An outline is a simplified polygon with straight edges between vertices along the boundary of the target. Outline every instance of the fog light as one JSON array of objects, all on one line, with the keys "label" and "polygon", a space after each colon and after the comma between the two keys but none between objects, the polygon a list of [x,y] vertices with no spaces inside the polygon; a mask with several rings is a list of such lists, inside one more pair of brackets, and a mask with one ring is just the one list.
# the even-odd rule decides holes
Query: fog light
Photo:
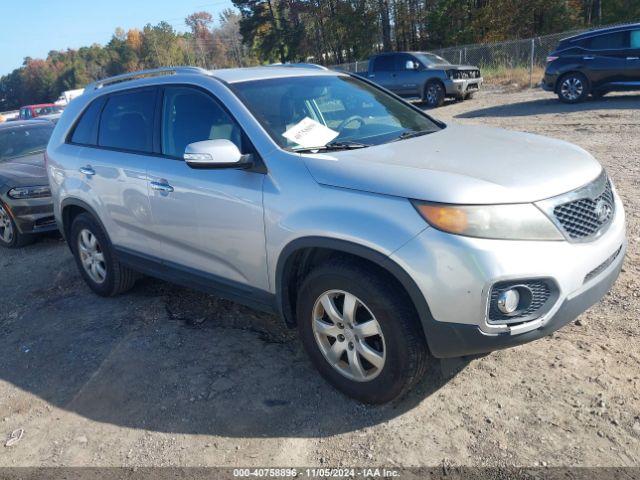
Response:
[{"label": "fog light", "polygon": [[497,306],[500,312],[504,314],[510,314],[514,313],[517,309],[519,304],[520,298],[519,292],[515,289],[510,289],[500,293],[497,300]]}]

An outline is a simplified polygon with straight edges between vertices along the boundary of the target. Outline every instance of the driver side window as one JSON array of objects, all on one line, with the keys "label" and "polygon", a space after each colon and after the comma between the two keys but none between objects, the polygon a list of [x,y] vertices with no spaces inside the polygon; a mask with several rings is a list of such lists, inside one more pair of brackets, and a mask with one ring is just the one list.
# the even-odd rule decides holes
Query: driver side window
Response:
[{"label": "driver side window", "polygon": [[182,158],[187,145],[199,141],[221,139],[231,140],[244,154],[243,145],[243,136],[241,128],[215,100],[205,93],[197,89],[189,87],[176,86],[166,88],[164,92],[161,141],[163,154],[173,157]]}]

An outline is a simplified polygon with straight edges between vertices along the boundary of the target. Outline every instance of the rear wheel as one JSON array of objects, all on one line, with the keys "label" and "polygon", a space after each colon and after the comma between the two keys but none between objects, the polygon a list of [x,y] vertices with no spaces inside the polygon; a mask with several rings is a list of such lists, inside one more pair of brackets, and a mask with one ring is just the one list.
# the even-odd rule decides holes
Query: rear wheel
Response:
[{"label": "rear wheel", "polygon": [[424,374],[428,355],[426,344],[418,319],[406,295],[399,288],[393,287],[385,276],[366,266],[346,261],[333,261],[315,269],[305,279],[298,295],[297,312],[298,326],[302,341],[315,366],[326,380],[344,393],[366,403],[384,403],[399,397],[409,390]]},{"label": "rear wheel", "polygon": [[98,222],[88,214],[84,213],[77,216],[72,223],[69,241],[80,272],[88,286],[97,294],[103,296],[113,296],[132,288],[138,277],[137,273],[121,264],[115,257],[112,247],[105,233]]},{"label": "rear wheel", "polygon": [[27,245],[35,241],[35,235],[28,235],[20,233],[12,217],[11,216],[7,207],[0,203],[0,245],[9,248],[19,248]]},{"label": "rear wheel", "polygon": [[424,97],[423,99],[429,108],[436,108],[442,106],[445,100],[445,91],[444,87],[441,82],[435,80],[428,82],[425,86],[424,93]]},{"label": "rear wheel", "polygon": [[583,74],[576,72],[564,75],[559,81],[558,92],[558,97],[562,102],[571,104],[583,101],[589,94],[589,87],[587,79]]}]

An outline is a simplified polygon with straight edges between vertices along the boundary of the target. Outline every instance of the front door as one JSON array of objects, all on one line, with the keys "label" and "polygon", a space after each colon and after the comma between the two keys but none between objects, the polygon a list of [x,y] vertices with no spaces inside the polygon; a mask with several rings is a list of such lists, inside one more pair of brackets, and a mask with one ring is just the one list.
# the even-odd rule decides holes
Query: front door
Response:
[{"label": "front door", "polygon": [[630,48],[626,57],[628,73],[628,81],[632,83],[634,87],[640,87],[640,29],[630,30]]},{"label": "front door", "polygon": [[163,261],[169,265],[193,274],[202,279],[237,287],[249,286],[268,291],[263,215],[262,192],[264,174],[248,170],[228,169],[193,169],[183,161],[184,148],[190,143],[212,139],[228,139],[235,143],[243,153],[251,153],[252,148],[242,129],[220,104],[207,92],[191,86],[168,86],[163,89],[161,121],[161,156],[153,159],[148,168],[149,194],[155,234],[161,244]]},{"label": "front door", "polygon": [[396,84],[397,84],[395,93],[407,97],[415,97],[421,95],[421,85],[419,82],[422,76],[418,73],[420,65],[415,58],[407,54],[400,54],[395,55],[396,63]]}]

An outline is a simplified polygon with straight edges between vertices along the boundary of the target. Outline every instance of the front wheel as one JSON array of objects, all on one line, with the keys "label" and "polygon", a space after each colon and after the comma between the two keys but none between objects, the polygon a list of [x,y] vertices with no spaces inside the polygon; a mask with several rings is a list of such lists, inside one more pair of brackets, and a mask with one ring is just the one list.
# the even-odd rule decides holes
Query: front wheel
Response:
[{"label": "front wheel", "polygon": [[27,235],[20,233],[16,225],[7,208],[0,202],[0,246],[3,246],[7,248],[19,248],[27,245],[33,242],[35,239],[35,235]]},{"label": "front wheel", "polygon": [[430,81],[425,86],[423,99],[429,108],[435,108],[439,107],[443,105],[445,100],[445,91],[444,87],[441,82],[437,81]]},{"label": "front wheel", "polygon": [[558,97],[562,102],[571,104],[583,101],[589,94],[589,86],[586,78],[583,74],[575,72],[577,73],[569,73],[561,78],[558,89]]},{"label": "front wheel", "polygon": [[315,269],[305,279],[298,295],[297,310],[298,326],[302,342],[314,365],[325,379],[342,392],[363,402],[378,404],[396,399],[409,390],[424,375],[428,354],[426,344],[417,316],[407,296],[397,287],[392,286],[385,276],[367,266],[347,261],[333,261]]}]

